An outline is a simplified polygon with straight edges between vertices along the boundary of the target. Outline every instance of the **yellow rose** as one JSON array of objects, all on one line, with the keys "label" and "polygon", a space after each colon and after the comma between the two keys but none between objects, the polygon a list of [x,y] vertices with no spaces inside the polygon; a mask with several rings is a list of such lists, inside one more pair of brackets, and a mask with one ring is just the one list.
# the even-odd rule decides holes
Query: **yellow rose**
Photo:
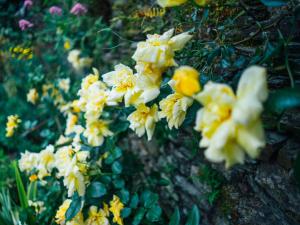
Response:
[{"label": "yellow rose", "polygon": [[209,3],[209,0],[194,0],[196,4],[200,6],[204,6]]},{"label": "yellow rose", "polygon": [[27,94],[27,101],[33,103],[31,104],[36,104],[37,101],[39,97],[39,95],[36,89],[34,88],[32,88],[32,90],[31,88]]},{"label": "yellow rose", "polygon": [[6,137],[11,137],[13,136],[15,131],[18,127],[21,122],[21,120],[18,115],[10,115],[9,117],[8,115],[6,126]]},{"label": "yellow rose", "polygon": [[159,113],[159,117],[162,118],[166,118],[166,119],[168,123],[168,126],[171,130],[174,126],[177,130],[180,127],[183,122],[185,118],[187,110],[192,104],[193,103],[193,99],[185,96],[179,93],[175,93],[168,96],[159,103],[160,108],[161,110]]},{"label": "yellow rose", "polygon": [[201,87],[199,81],[199,74],[194,68],[187,66],[183,66],[178,69],[175,72],[171,82],[169,83],[173,88],[176,92],[180,93],[186,96],[192,96],[201,90]]},{"label": "yellow rose", "polygon": [[150,107],[149,107],[144,104],[140,104],[140,105],[136,107],[136,111],[135,111],[128,116],[127,119],[130,123],[130,128],[135,131],[138,136],[140,137],[147,133],[148,140],[151,140],[152,137],[155,129],[156,122],[160,121],[159,120],[158,113],[158,106],[155,104]]},{"label": "yellow rose", "polygon": [[231,88],[227,85],[210,82],[205,85],[204,90],[197,95],[196,99],[204,106],[198,111],[197,116],[195,129],[202,132],[202,139],[200,143],[200,147],[207,147],[205,154],[206,158],[213,162],[220,162],[224,161],[227,168],[237,163],[243,164],[245,157],[245,153],[252,158],[257,158],[260,152],[261,148],[265,146],[264,132],[262,123],[260,118],[263,108],[262,104],[266,99],[268,94],[265,69],[257,66],[252,66],[243,73],[240,79],[236,96]]},{"label": "yellow rose", "polygon": [[169,7],[178,6],[185,3],[186,2],[188,1],[186,0],[158,0],[158,4],[162,7]]}]

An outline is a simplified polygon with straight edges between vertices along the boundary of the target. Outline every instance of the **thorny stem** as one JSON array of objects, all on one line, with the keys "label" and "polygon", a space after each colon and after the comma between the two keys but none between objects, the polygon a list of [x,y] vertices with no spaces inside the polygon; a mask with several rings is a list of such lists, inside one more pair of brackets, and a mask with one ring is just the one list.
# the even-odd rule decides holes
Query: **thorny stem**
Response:
[{"label": "thorny stem", "polygon": [[277,29],[280,37],[283,40],[284,44],[284,48],[285,60],[285,64],[288,74],[290,81],[291,87],[294,88],[295,84],[291,68],[290,67],[288,56],[288,42],[284,37],[281,31],[279,30],[281,29]]},{"label": "thorny stem", "polygon": [[47,123],[49,119],[47,119],[41,122],[41,123],[30,129],[21,134],[22,139],[23,138],[27,136],[28,134],[33,132],[39,129],[44,125],[46,124],[46,121]]}]

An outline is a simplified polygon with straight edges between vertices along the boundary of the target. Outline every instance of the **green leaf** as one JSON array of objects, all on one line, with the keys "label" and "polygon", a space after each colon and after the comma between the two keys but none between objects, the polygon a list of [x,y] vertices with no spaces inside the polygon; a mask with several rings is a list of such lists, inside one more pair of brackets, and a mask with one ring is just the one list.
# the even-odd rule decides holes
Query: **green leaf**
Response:
[{"label": "green leaf", "polygon": [[37,193],[37,181],[32,181],[34,182],[30,182],[30,183],[27,190],[27,198],[32,200],[33,198],[33,200],[36,199]]},{"label": "green leaf", "polygon": [[147,211],[143,208],[139,208],[133,219],[132,224],[133,225],[139,225],[141,222],[145,214],[145,211]]},{"label": "green leaf", "polygon": [[157,205],[155,205],[152,207],[150,209],[147,213],[146,216],[147,219],[152,222],[156,222],[160,220],[160,215],[161,217],[162,210],[159,205],[155,204]]},{"label": "green leaf", "polygon": [[16,182],[18,193],[19,198],[20,202],[22,208],[27,208],[28,206],[28,201],[26,193],[22,180],[20,173],[18,168],[17,161],[14,161],[13,164],[14,169],[15,173]]},{"label": "green leaf", "polygon": [[122,179],[115,179],[113,182],[113,183],[115,187],[115,188],[120,189],[124,187],[125,185],[125,181]]},{"label": "green leaf", "polygon": [[69,221],[75,217],[81,209],[82,203],[81,197],[79,196],[77,192],[75,192],[72,198],[72,201],[65,215],[66,221]]},{"label": "green leaf", "polygon": [[287,88],[289,89],[284,89],[276,91],[271,93],[268,100],[266,104],[266,107],[268,111],[273,112],[279,114],[283,113],[286,109],[300,107],[300,89],[298,88]]},{"label": "green leaf", "polygon": [[108,156],[105,160],[105,162],[106,164],[110,164],[114,162],[114,161],[122,156],[122,150],[118,147],[116,147],[110,151]]},{"label": "green leaf", "polygon": [[131,198],[131,200],[129,206],[132,208],[136,208],[137,207],[139,202],[139,198],[136,192]]},{"label": "green leaf", "polygon": [[131,208],[126,208],[122,209],[121,213],[121,217],[123,218],[127,218],[131,213]]},{"label": "green leaf", "polygon": [[180,221],[180,213],[178,207],[176,207],[174,211],[172,216],[171,216],[169,225],[179,225]]},{"label": "green leaf", "polygon": [[145,200],[144,207],[146,208],[150,208],[155,204],[157,203],[159,196],[158,198],[158,194],[155,194],[151,193],[151,195]]},{"label": "green leaf", "polygon": [[287,5],[287,2],[283,0],[261,0],[261,1],[265,6],[270,7],[279,7]]},{"label": "green leaf", "polygon": [[196,205],[194,205],[191,211],[190,211],[186,225],[199,225],[200,221],[200,216],[199,211]]},{"label": "green leaf", "polygon": [[141,201],[144,205],[147,200],[148,199],[149,199],[152,193],[150,192],[152,191],[146,190],[142,192],[141,197]]},{"label": "green leaf", "polygon": [[121,174],[123,168],[121,164],[117,161],[115,161],[112,165],[112,170],[114,174]]},{"label": "green leaf", "polygon": [[105,185],[100,182],[93,182],[88,186],[87,191],[87,196],[93,198],[99,198],[106,194],[107,192]]},{"label": "green leaf", "polygon": [[128,190],[124,189],[122,189],[119,193],[118,191],[118,196],[119,196],[122,203],[127,204],[130,198],[130,195]]}]

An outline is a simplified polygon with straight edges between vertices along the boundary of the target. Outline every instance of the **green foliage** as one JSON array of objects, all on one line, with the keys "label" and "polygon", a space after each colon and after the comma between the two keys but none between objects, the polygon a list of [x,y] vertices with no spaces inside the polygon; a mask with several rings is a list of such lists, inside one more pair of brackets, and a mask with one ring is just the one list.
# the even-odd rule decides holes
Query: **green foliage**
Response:
[{"label": "green foliage", "polygon": [[179,225],[180,223],[180,213],[178,207],[176,207],[173,214],[172,215],[170,219],[169,225]]},{"label": "green foliage", "polygon": [[261,0],[261,2],[265,5],[269,7],[276,7],[285,6],[287,3],[287,1],[283,0]]},{"label": "green foliage", "polygon": [[208,193],[207,194],[207,198],[208,202],[212,205],[213,204],[217,201],[220,196],[222,188],[223,185],[225,180],[224,178],[219,172],[208,166],[203,166],[200,170],[198,179],[202,182],[209,186],[209,187],[211,191]]},{"label": "green foliage", "polygon": [[17,161],[14,161],[13,164],[14,169],[15,173],[16,184],[17,186],[18,194],[20,202],[22,208],[27,208],[28,206],[28,201],[27,196],[23,182],[18,168]]},{"label": "green foliage", "polygon": [[267,103],[266,102],[266,107],[269,111],[279,115],[283,113],[286,110],[294,108],[299,108],[300,106],[300,92],[299,88],[288,88],[290,89],[286,89],[275,91],[271,93]]},{"label": "green foliage", "polygon": [[73,195],[70,206],[69,207],[66,212],[65,217],[66,217],[66,221],[69,221],[77,215],[80,210],[82,206],[82,199],[78,194],[77,192]]}]

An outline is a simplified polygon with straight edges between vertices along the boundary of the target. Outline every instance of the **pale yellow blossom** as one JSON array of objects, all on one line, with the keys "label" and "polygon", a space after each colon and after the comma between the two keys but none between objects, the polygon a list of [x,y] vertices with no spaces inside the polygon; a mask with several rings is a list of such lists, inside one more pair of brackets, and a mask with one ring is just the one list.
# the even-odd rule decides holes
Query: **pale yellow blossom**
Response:
[{"label": "pale yellow blossom", "polygon": [[80,70],[84,68],[85,67],[89,67],[91,64],[93,60],[91,58],[87,57],[80,57],[81,51],[76,49],[70,51],[67,60],[71,63],[75,70]]},{"label": "pale yellow blossom", "polygon": [[155,104],[150,107],[148,107],[144,104],[140,104],[133,113],[130,114],[127,119],[130,123],[130,128],[135,131],[138,136],[140,137],[147,133],[148,140],[151,140],[153,135],[156,123],[157,122],[159,121],[158,112],[158,106]]},{"label": "pale yellow blossom", "polygon": [[78,116],[74,114],[70,113],[69,112],[67,120],[66,125],[65,135],[68,135],[74,132],[75,125],[77,124],[78,120]]},{"label": "pale yellow blossom", "polygon": [[154,64],[157,68],[164,68],[172,66],[176,66],[177,64],[174,59],[175,51],[181,50],[184,46],[192,37],[192,36],[187,33],[180,34],[173,37],[174,29],[172,29],[161,35],[156,34],[152,35],[147,35],[147,40],[142,42],[138,43],[137,49],[132,58],[138,63],[141,62]]},{"label": "pale yellow blossom", "polygon": [[108,86],[112,87],[112,89],[109,93],[109,98],[113,101],[119,102],[123,100],[124,97],[125,106],[129,106],[129,104],[131,101],[133,97],[137,92],[136,87],[137,76],[133,74],[133,70],[128,67],[122,64],[119,64],[115,66],[115,70],[111,72],[107,73],[102,76],[104,81]]},{"label": "pale yellow blossom", "polygon": [[54,147],[53,145],[48,145],[47,147],[38,154],[38,163],[37,167],[38,173],[38,178],[42,180],[45,176],[49,176],[55,164]]},{"label": "pale yellow blossom", "polygon": [[58,82],[58,87],[65,92],[68,93],[68,92],[70,88],[70,78],[65,78],[63,79],[59,79]]},{"label": "pale yellow blossom", "polygon": [[89,209],[88,216],[87,220],[85,221],[86,225],[109,225],[109,221],[105,212],[103,209],[99,209],[95,206],[91,206]]},{"label": "pale yellow blossom", "polygon": [[103,144],[104,140],[104,138],[110,136],[114,134],[109,130],[109,124],[107,121],[101,120],[99,120],[101,119],[90,122],[88,122],[86,126],[87,126],[86,129],[83,134],[87,139],[89,144],[93,146],[100,146]]},{"label": "pale yellow blossom", "polygon": [[66,167],[63,182],[65,187],[66,186],[68,190],[68,197],[71,197],[74,193],[76,190],[79,196],[84,196],[86,188],[85,185],[85,181],[84,176],[80,170],[79,165],[78,167],[76,157],[73,157],[72,161],[69,164],[65,165]]},{"label": "pale yellow blossom", "polygon": [[31,88],[27,94],[27,101],[33,103],[31,104],[36,104],[37,101],[39,97],[39,95],[36,89],[34,88],[32,88],[32,90]]},{"label": "pale yellow blossom", "polygon": [[29,172],[33,170],[33,169],[37,167],[38,161],[38,153],[33,153],[26,150],[25,153],[21,153],[21,157],[19,161],[18,162],[20,170],[23,171]]},{"label": "pale yellow blossom", "polygon": [[157,3],[162,7],[172,7],[181,5],[185,3],[186,2],[188,1],[186,0],[157,0]]},{"label": "pale yellow blossom", "polygon": [[258,157],[260,151],[265,145],[264,132],[260,116],[263,109],[263,103],[266,99],[268,94],[265,69],[257,66],[252,66],[246,70],[242,75],[239,83],[236,96],[230,87],[226,85],[210,82],[206,84],[203,91],[195,97],[203,104],[203,108],[198,111],[195,129],[202,132],[202,139],[200,143],[200,147],[206,147],[205,156],[210,160],[214,162],[225,162],[227,168],[237,163],[244,163],[245,152],[252,158]]},{"label": "pale yellow blossom", "polygon": [[121,217],[121,212],[124,207],[124,205],[121,201],[119,197],[114,195],[112,201],[110,201],[110,206],[109,210],[112,212],[113,216],[113,222],[118,224],[119,225],[123,225],[124,223],[123,224],[123,219]]},{"label": "pale yellow blossom", "polygon": [[168,123],[168,126],[171,130],[174,126],[177,130],[179,127],[183,122],[185,118],[187,111],[188,108],[192,105],[193,101],[193,99],[186,97],[183,95],[179,93],[175,93],[168,96],[159,103],[159,105],[161,110],[159,113],[159,117],[162,118],[166,118]]},{"label": "pale yellow blossom", "polygon": [[15,131],[19,126],[20,123],[22,122],[18,115],[10,115],[9,117],[8,115],[6,126],[6,137],[11,137],[13,136]]},{"label": "pale yellow blossom", "polygon": [[70,207],[71,201],[70,199],[66,199],[63,203],[59,208],[56,213],[55,220],[56,223],[60,225],[85,225],[84,221],[83,220],[83,216],[81,211],[71,220],[66,222],[66,219],[65,215],[69,207]]}]

